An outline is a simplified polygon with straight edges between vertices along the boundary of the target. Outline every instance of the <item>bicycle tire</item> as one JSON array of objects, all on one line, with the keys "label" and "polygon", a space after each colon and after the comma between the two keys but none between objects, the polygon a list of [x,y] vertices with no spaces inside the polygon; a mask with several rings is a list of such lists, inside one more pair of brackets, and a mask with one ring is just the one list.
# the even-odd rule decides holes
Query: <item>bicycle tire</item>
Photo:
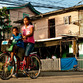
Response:
[{"label": "bicycle tire", "polygon": [[9,54],[3,53],[0,57],[0,64],[2,64],[0,67],[0,71],[2,72],[1,75],[1,79],[3,80],[7,80],[11,78],[14,71],[14,67],[15,68],[14,66],[15,65],[11,66],[6,63],[10,60],[10,58]]},{"label": "bicycle tire", "polygon": [[39,77],[40,73],[41,65],[39,58],[37,56],[33,55],[34,56],[30,56],[30,68],[29,75],[31,79],[37,79],[35,78]]}]

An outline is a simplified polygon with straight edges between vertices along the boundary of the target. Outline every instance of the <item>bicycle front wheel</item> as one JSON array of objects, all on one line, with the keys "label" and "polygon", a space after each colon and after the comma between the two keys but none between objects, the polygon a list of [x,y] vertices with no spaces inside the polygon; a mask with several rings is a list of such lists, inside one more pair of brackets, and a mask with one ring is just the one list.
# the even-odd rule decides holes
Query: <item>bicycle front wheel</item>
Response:
[{"label": "bicycle front wheel", "polygon": [[40,61],[37,56],[31,56],[30,59],[30,70],[29,74],[30,78],[35,79],[40,75],[40,68],[41,66]]},{"label": "bicycle front wheel", "polygon": [[10,60],[10,55],[5,53],[3,53],[0,57],[0,69],[1,75],[1,79],[5,80],[9,80],[7,79],[11,78],[12,75],[14,71],[14,66],[12,66],[8,65],[8,63]]}]

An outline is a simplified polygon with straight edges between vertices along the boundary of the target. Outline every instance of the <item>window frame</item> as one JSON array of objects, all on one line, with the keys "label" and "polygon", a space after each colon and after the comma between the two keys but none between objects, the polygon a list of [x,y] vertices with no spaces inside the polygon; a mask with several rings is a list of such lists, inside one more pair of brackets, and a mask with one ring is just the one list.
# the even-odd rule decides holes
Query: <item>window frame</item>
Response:
[{"label": "window frame", "polygon": [[30,17],[29,16],[29,14],[23,13],[23,18],[26,16]]},{"label": "window frame", "polygon": [[66,25],[67,24],[71,24],[71,16],[67,16],[63,17],[64,20],[64,24]]}]

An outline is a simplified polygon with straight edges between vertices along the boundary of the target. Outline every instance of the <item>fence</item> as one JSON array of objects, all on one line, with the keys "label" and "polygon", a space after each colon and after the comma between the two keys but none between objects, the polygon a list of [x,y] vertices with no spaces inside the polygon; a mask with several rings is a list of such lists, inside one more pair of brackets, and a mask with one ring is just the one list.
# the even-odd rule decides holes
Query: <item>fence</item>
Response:
[{"label": "fence", "polygon": [[83,59],[77,59],[78,63],[78,70],[83,70]]},{"label": "fence", "polygon": [[[41,70],[44,71],[54,71],[61,70],[61,62],[60,58],[56,58],[58,59],[41,59],[41,65],[42,63]],[[78,70],[83,70],[83,59],[77,59],[78,63]]]},{"label": "fence", "polygon": [[41,70],[44,71],[50,71],[61,70],[60,58],[58,59],[41,59],[41,65],[42,63]]}]

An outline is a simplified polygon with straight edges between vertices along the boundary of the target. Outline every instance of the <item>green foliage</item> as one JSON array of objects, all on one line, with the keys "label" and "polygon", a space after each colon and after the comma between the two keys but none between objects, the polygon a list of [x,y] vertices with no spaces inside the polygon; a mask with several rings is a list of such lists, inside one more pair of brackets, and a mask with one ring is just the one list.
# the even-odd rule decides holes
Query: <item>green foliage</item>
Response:
[{"label": "green foliage", "polygon": [[8,33],[10,29],[8,28],[11,28],[10,22],[11,22],[9,18],[9,15],[7,10],[6,7],[2,7],[4,8],[0,9],[0,27],[1,27],[3,32],[8,31]]}]

